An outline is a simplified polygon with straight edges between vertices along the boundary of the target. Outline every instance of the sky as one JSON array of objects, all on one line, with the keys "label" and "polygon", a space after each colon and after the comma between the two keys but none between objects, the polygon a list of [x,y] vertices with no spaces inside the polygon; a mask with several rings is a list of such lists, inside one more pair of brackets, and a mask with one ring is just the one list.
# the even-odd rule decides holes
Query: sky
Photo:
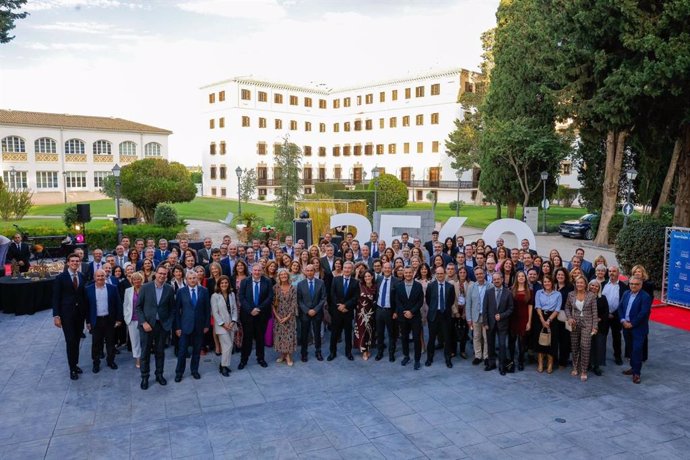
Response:
[{"label": "sky", "polygon": [[494,26],[498,0],[58,0],[29,0],[25,8],[31,16],[16,23],[15,40],[0,46],[0,108],[6,109],[119,117],[172,130],[169,142],[169,159],[199,166],[205,146],[200,135],[206,123],[201,116],[201,86],[237,76],[251,76],[295,84],[319,84],[336,87],[389,79],[430,70],[460,67],[478,71],[481,53],[480,33]]}]

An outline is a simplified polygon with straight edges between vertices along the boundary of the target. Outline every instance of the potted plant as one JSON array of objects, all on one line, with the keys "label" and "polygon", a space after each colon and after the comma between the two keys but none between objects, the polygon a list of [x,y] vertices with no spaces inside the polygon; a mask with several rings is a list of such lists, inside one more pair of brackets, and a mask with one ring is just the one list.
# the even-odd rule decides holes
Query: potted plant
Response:
[{"label": "potted plant", "polygon": [[237,215],[234,220],[237,224],[236,228],[238,233],[238,237],[242,243],[247,243],[251,237],[253,233],[255,226],[259,225],[261,219],[256,213],[248,212]]}]

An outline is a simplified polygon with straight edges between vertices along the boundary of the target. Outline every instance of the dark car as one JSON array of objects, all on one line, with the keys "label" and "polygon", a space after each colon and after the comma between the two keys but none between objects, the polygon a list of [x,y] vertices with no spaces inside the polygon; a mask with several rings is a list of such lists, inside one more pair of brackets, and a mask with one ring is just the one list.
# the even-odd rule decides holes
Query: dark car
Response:
[{"label": "dark car", "polygon": [[562,236],[582,238],[589,240],[593,239],[594,235],[594,232],[592,228],[592,221],[598,216],[595,214],[586,214],[576,220],[571,220],[561,223],[559,227],[559,232]]}]

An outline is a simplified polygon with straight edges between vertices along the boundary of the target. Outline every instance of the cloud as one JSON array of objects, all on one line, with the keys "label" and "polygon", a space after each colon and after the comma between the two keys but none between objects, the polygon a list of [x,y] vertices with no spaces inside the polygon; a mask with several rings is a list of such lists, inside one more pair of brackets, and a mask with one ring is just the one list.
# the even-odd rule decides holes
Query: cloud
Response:
[{"label": "cloud", "polygon": [[81,8],[118,8],[141,9],[145,8],[145,3],[139,1],[135,2],[131,2],[116,0],[35,0],[25,4],[24,9],[28,11],[38,11],[68,8],[80,9]]},{"label": "cloud", "polygon": [[106,49],[107,47],[101,44],[87,43],[45,43],[35,42],[27,45],[27,48],[38,51],[94,51]]},{"label": "cloud", "polygon": [[192,0],[177,4],[177,7],[183,10],[200,14],[242,19],[252,19],[268,21],[277,20],[286,17],[286,10],[275,0]]},{"label": "cloud", "polygon": [[58,22],[51,24],[37,25],[33,26],[35,29],[57,31],[71,32],[91,34],[105,34],[116,28],[113,25],[109,24],[93,22]]}]

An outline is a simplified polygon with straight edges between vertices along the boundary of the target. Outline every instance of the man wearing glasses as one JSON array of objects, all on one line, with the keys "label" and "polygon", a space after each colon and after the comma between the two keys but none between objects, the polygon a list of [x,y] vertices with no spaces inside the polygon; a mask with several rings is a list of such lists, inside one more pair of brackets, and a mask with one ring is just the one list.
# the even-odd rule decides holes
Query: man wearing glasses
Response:
[{"label": "man wearing glasses", "polygon": [[618,308],[618,312],[624,335],[626,350],[630,351],[630,362],[631,368],[623,372],[624,375],[632,375],[632,379],[633,383],[637,384],[641,383],[642,352],[645,338],[649,331],[648,321],[651,309],[652,299],[647,293],[642,290],[643,280],[637,276],[633,276],[629,282],[630,290],[625,292],[622,297]]}]

